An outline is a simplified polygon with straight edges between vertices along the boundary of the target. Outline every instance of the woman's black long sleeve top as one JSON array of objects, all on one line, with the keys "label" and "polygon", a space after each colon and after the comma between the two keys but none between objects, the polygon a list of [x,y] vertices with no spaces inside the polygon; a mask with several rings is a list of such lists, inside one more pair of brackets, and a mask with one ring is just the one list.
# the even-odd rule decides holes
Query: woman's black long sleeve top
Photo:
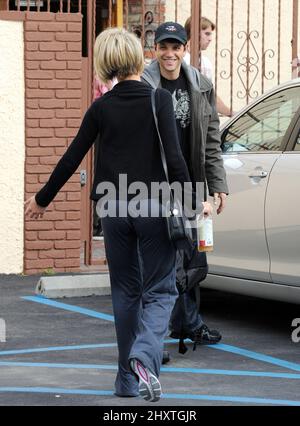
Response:
[{"label": "woman's black long sleeve top", "polygon": [[[152,112],[151,101],[151,88],[139,81],[127,80],[117,84],[112,90],[93,103],[86,113],[77,135],[56,166],[45,186],[36,195],[36,202],[43,207],[47,207],[62,187],[75,172],[86,154],[100,134],[99,145],[93,188],[91,198],[97,200],[96,187],[100,182],[112,182],[118,192],[119,174],[127,174],[128,187],[131,183],[138,181],[145,183],[150,190],[151,182],[162,182],[166,180],[162,164],[157,133]],[[179,144],[174,114],[173,102],[170,93],[163,89],[156,89],[156,104],[158,121],[167,161],[170,182],[190,182],[190,176]]]}]

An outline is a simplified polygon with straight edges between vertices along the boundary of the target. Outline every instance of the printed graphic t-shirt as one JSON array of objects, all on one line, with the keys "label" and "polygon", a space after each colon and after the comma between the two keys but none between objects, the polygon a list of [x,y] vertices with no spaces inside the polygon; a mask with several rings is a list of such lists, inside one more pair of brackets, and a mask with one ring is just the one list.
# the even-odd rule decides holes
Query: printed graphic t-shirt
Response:
[{"label": "printed graphic t-shirt", "polygon": [[182,152],[188,165],[189,163],[189,140],[191,117],[190,98],[188,90],[187,82],[182,72],[177,80],[168,80],[161,76],[161,81],[162,87],[170,92],[172,96],[174,108],[175,117],[176,121],[178,134]]}]

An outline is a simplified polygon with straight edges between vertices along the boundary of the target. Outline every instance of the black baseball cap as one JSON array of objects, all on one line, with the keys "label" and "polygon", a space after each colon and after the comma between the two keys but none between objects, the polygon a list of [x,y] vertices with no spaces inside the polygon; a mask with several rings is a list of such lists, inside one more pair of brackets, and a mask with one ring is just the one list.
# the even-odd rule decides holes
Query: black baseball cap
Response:
[{"label": "black baseball cap", "polygon": [[184,28],[184,27],[177,23],[173,22],[168,22],[161,24],[157,29],[155,35],[155,43],[159,43],[166,39],[174,40],[178,41],[184,45],[187,43],[187,34]]}]

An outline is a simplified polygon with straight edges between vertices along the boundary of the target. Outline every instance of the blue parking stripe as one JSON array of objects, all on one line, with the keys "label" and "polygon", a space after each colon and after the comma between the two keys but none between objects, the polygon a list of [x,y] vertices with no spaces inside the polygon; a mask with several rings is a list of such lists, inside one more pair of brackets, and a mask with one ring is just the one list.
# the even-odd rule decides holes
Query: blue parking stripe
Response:
[{"label": "blue parking stripe", "polygon": [[[215,375],[255,377],[290,379],[300,380],[300,374],[286,373],[261,372],[257,371],[222,370],[212,369],[197,369],[189,368],[167,367],[161,367],[161,373],[177,373],[194,374]],[[52,363],[30,362],[1,361],[0,366],[17,367],[51,368],[76,369],[85,369],[108,370],[119,370],[117,365],[82,364],[60,363]]]},{"label": "blue parking stripe", "polygon": [[273,357],[240,348],[234,346],[222,344],[208,346],[213,349],[219,350],[232,353],[264,362],[275,365],[292,370],[296,371],[300,371],[300,364],[294,363]]},{"label": "blue parking stripe", "polygon": [[40,348],[33,348],[17,350],[0,351],[0,356],[15,355],[24,354],[35,353],[39,353],[55,351],[77,350],[91,349],[104,348],[117,347],[117,343],[109,343],[105,344],[94,344],[84,345],[64,346]]},{"label": "blue parking stripe", "polygon": [[[300,406],[300,401],[259,398],[235,396],[202,395],[186,394],[163,394],[162,399],[194,400],[227,402],[246,403],[269,405]],[[39,387],[0,387],[0,392],[29,393],[40,393],[59,394],[82,395],[107,396],[113,396],[115,392],[107,390],[71,389]]]},{"label": "blue parking stripe", "polygon": [[41,296],[25,296],[27,297],[22,297],[22,299],[29,301],[38,303],[57,308],[65,310],[74,312],[88,316],[100,319],[103,319],[112,322],[114,322],[114,317],[111,315],[100,313],[96,311],[72,305],[54,301]]},{"label": "blue parking stripe", "polygon": [[[237,347],[229,345],[221,344],[215,345],[208,345],[208,347],[219,350],[250,358],[264,362],[284,368],[295,371],[300,371],[300,364],[298,364],[287,361],[255,352],[247,350]],[[110,321],[115,321],[113,316],[97,312],[97,311],[86,309],[75,306],[53,301],[40,296],[36,296],[30,297],[21,297],[25,300],[31,301],[44,304],[50,306],[71,311],[90,316]],[[164,343],[173,343],[174,340],[167,341]]]}]

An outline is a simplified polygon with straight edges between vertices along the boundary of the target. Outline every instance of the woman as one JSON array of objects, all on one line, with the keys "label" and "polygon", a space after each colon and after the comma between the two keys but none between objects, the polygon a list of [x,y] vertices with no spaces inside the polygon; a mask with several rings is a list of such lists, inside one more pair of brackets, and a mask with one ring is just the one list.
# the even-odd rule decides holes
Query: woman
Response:
[{"label": "woman", "polygon": [[[161,161],[158,139],[151,107],[151,88],[141,83],[140,78],[144,64],[142,48],[137,38],[123,29],[108,29],[98,36],[95,44],[94,57],[97,76],[105,83],[114,78],[119,82],[113,89],[94,102],[86,113],[78,133],[69,148],[58,163],[45,186],[34,196],[26,201],[26,218],[42,218],[46,208],[77,168],[100,133],[99,155],[91,199],[96,199],[97,186],[105,182],[114,185],[117,197],[109,200],[110,206],[115,207],[117,211],[128,211],[128,201],[120,196],[119,177],[125,175],[128,186],[135,182],[142,182],[149,190],[152,182],[162,182],[166,180]],[[141,395],[147,401],[158,401],[162,392],[158,378],[162,359],[163,340],[167,332],[170,315],[177,296],[174,265],[175,261],[175,250],[167,235],[165,219],[161,217],[133,217],[128,213],[115,217],[109,216],[102,219],[106,253],[109,269],[119,354],[119,367],[115,383],[116,395],[126,397]],[[169,169],[170,181],[189,182],[190,177],[180,149],[177,134],[171,94],[159,88],[156,93],[156,104],[158,120]],[[145,199],[141,203],[147,211],[155,201]]]}]

